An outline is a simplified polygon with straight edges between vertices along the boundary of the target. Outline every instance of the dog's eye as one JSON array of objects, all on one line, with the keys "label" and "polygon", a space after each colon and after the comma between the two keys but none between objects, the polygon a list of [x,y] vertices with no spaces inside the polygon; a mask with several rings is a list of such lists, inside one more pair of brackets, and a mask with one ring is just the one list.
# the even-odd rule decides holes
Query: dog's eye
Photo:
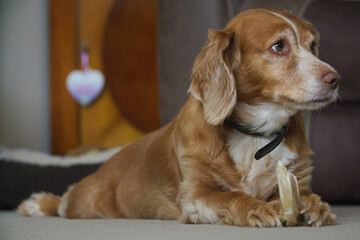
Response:
[{"label": "dog's eye", "polygon": [[272,48],[275,52],[279,52],[280,53],[284,51],[285,45],[282,41],[280,41],[276,43],[272,46]]}]

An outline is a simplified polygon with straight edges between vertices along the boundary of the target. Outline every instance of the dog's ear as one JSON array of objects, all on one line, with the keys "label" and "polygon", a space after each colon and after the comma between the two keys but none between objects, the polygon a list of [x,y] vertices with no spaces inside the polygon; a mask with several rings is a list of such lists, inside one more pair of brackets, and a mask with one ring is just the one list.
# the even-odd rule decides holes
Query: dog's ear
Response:
[{"label": "dog's ear", "polygon": [[192,74],[192,82],[190,86],[189,91],[196,99],[202,102],[204,109],[204,118],[209,124],[216,125],[221,124],[229,114],[230,115],[236,103],[237,97],[235,77],[234,71],[240,66],[240,52],[235,44],[233,32],[226,30],[210,30],[209,33],[208,41],[195,61]]}]

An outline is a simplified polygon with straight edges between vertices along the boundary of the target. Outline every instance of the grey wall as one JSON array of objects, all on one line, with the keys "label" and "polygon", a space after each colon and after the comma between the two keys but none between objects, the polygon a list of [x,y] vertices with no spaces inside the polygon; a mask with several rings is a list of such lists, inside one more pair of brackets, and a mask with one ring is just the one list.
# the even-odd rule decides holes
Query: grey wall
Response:
[{"label": "grey wall", "polygon": [[0,0],[0,145],[15,148],[27,148],[35,150],[49,151],[49,117],[48,74],[48,61],[47,0]]},{"label": "grey wall", "polygon": [[206,41],[209,28],[218,29],[223,28],[228,19],[228,15],[226,5],[224,0],[184,0],[180,1],[158,0],[158,61],[160,100],[160,114],[162,124],[166,124],[175,117],[188,98],[187,91],[190,84],[190,78],[192,66],[195,59]]}]

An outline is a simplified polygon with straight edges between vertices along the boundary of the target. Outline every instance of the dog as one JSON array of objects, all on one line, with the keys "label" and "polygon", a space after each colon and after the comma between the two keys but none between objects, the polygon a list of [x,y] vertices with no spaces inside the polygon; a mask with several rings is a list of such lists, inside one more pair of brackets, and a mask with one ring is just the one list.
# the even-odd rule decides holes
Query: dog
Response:
[{"label": "dog", "polygon": [[126,147],[106,162],[95,172],[70,188],[62,197],[47,193],[37,193],[21,203],[17,211],[23,216],[57,216],[72,218],[132,218],[155,219],[178,219],[185,223],[218,223],[240,226],[263,227],[267,226],[276,227],[282,226],[279,215],[279,196],[276,173],[276,164],[279,159],[297,178],[307,226],[333,225],[336,217],[331,211],[330,206],[310,190],[312,166],[310,158],[312,152],[307,143],[301,110],[316,110],[336,100],[340,76],[334,68],[318,59],[319,34],[309,22],[300,19],[288,12],[271,9],[253,9],[238,14],[221,30],[210,30],[208,40],[195,61],[192,74],[188,100],[176,118],[169,124]]}]

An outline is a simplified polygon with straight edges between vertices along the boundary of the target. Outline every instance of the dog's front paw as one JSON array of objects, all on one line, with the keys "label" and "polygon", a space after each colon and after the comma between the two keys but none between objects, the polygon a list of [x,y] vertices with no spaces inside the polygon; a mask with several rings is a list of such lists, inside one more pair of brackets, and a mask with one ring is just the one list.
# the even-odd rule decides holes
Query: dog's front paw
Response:
[{"label": "dog's front paw", "polygon": [[332,214],[330,206],[327,202],[321,201],[321,199],[318,195],[314,194],[310,194],[312,195],[302,197],[302,202],[304,206],[304,209],[300,212],[304,215],[305,219],[305,223],[309,226],[326,226],[331,225],[335,222],[336,218],[336,216],[333,212]]},{"label": "dog's front paw", "polygon": [[279,215],[279,202],[277,201],[274,201],[262,204],[255,209],[254,210],[250,210],[247,215],[247,222],[249,226],[254,227],[278,227],[282,226]]}]

